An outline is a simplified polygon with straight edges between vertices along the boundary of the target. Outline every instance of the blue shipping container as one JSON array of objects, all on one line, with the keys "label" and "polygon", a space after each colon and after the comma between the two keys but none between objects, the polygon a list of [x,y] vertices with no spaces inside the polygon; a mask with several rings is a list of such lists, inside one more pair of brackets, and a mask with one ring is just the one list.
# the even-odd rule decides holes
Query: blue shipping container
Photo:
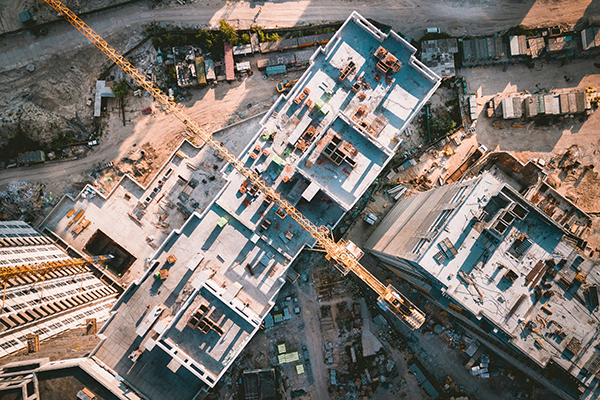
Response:
[{"label": "blue shipping container", "polygon": [[286,66],[284,65],[278,65],[280,66],[275,66],[267,67],[266,70],[266,75],[281,74],[286,72]]}]

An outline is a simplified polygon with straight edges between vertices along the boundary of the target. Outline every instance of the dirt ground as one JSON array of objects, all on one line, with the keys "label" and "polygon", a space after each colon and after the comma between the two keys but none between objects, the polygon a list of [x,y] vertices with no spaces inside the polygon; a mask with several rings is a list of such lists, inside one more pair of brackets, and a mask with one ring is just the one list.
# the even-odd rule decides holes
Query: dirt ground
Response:
[{"label": "dirt ground", "polygon": [[[355,396],[385,400],[403,398],[419,400],[429,398],[421,389],[413,375],[408,372],[407,355],[396,345],[402,339],[392,338],[387,330],[371,321],[375,315],[356,291],[353,281],[332,269],[319,253],[306,252],[296,265],[302,275],[294,284],[287,283],[279,294],[272,315],[280,313],[285,306],[290,310],[291,318],[282,322],[276,322],[274,327],[258,333],[247,346],[239,362],[225,381],[236,382],[242,370],[276,366],[288,398],[294,398],[293,392],[304,390],[305,394],[295,397],[304,400],[339,399],[349,399]],[[373,356],[363,358],[362,353],[363,345],[362,336],[365,329],[377,337],[382,349]],[[277,358],[278,353],[277,344],[285,343],[287,352],[299,351],[299,362],[278,365]],[[228,399],[239,387],[223,384],[209,396],[213,399]],[[331,369],[337,372],[338,388],[331,385]],[[364,371],[365,367],[369,369],[373,384],[369,384]],[[305,372],[299,375],[296,370],[297,363],[304,365]],[[357,362],[353,363],[350,347],[354,347]],[[353,313],[358,305],[361,314]],[[299,307],[299,315],[294,312],[294,307]]]},{"label": "dirt ground", "polygon": [[[185,138],[192,139],[191,135],[175,117],[162,111],[161,105],[145,94],[140,97],[129,95],[126,99],[125,126],[119,112],[116,100],[109,100],[107,117],[100,127],[99,145],[91,149],[83,148],[78,160],[64,162],[60,165],[44,164],[44,168],[32,167],[7,170],[0,178],[0,187],[4,187],[12,180],[30,180],[44,183],[44,190],[54,198],[59,198],[65,193],[75,193],[87,183],[92,183],[105,192],[110,191],[124,173],[129,173],[143,185],[148,183],[158,169]],[[197,120],[203,122],[203,126],[207,131],[212,132],[268,110],[277,95],[275,87],[279,80],[265,79],[257,73],[232,83],[221,83],[209,87],[188,89],[188,95],[180,103],[185,110]],[[88,63],[84,63],[82,69],[66,69],[80,73],[97,58],[98,51],[92,49],[78,54],[70,63],[76,65],[80,57],[90,56]],[[155,52],[148,41],[131,56],[131,60],[148,59],[148,55]],[[73,100],[72,110],[79,115],[90,115],[92,107]],[[113,160],[115,166],[91,178],[90,173],[93,167]],[[45,123],[43,110],[37,112],[43,116],[31,117],[31,124],[42,127]],[[288,73],[279,79],[297,79],[302,71]],[[50,91],[39,92],[52,98],[54,102],[58,101],[56,96],[65,95],[61,92],[54,94]],[[151,115],[142,115],[141,110],[150,106],[153,111]],[[147,155],[142,164],[137,164],[143,150]],[[114,69],[109,73],[118,79],[120,71]],[[79,90],[76,95],[83,95],[84,90],[75,85],[74,91]],[[50,137],[48,131],[40,131],[40,137]],[[256,71],[256,59],[251,58],[251,63]],[[49,103],[49,98],[40,100],[40,104]],[[58,86],[70,92],[67,84]],[[93,81],[87,88],[91,93]],[[65,112],[64,108],[58,107],[61,112]],[[25,104],[37,104],[30,101]],[[20,117],[21,124],[25,117]]]},{"label": "dirt ground", "polygon": [[[263,4],[258,10],[254,2],[226,2],[219,0],[201,4],[196,1],[181,1],[182,5],[175,1],[165,1],[157,8],[153,8],[153,2],[143,2],[106,12],[89,19],[99,21],[114,20],[109,32],[99,32],[122,52],[124,42],[132,42],[146,24],[153,21],[178,22],[185,26],[216,26],[222,17],[242,29],[257,24],[266,27],[275,27],[343,20],[352,10],[357,9],[366,16],[390,25],[415,38],[420,38],[425,26],[435,25],[455,35],[495,33],[520,24],[528,26],[542,26],[560,23],[570,26],[586,21],[598,12],[600,7],[596,0],[573,0],[563,1],[551,0],[496,2],[488,0],[468,0],[460,1],[440,0],[424,5],[412,0],[367,0],[349,3],[341,0],[318,2],[301,1]],[[82,107],[93,83],[90,78],[95,77],[105,61],[98,51],[88,46],[81,47],[84,54],[73,57],[71,53],[82,44],[68,40],[58,40],[60,47],[38,46],[40,39],[25,33],[0,39],[0,47],[4,52],[14,48],[27,49],[34,59],[44,55],[57,54],[51,63],[36,62],[36,71],[31,74],[22,70],[0,75],[0,108],[9,118],[0,125],[0,145],[14,134],[14,121],[9,114],[21,113],[24,131],[35,140],[49,141],[57,129],[62,130],[69,125],[61,120],[74,118],[77,106]],[[41,0],[13,0],[1,3],[2,24],[6,30],[13,26],[19,12],[31,8],[40,20],[55,13]],[[76,12],[118,3],[122,0],[72,0],[64,2]],[[49,36],[67,37],[74,29],[65,24],[53,28]],[[89,127],[89,112],[78,112],[84,127]],[[52,129],[52,122],[62,122]]]},{"label": "dirt ground", "polygon": [[[34,17],[37,24],[55,20],[58,18],[57,13],[42,0],[12,0],[0,2],[0,34],[11,32],[23,27],[18,15],[24,11],[29,11]],[[94,10],[118,4],[125,2],[127,0],[96,0],[92,1],[86,0],[63,0],[62,2],[73,11],[79,14],[85,12]]]},{"label": "dirt ground", "polygon": [[[598,176],[600,169],[600,112],[596,112],[589,116],[576,116],[572,118],[557,118],[552,121],[552,125],[540,125],[529,120],[519,121],[498,120],[503,129],[491,125],[494,120],[484,115],[483,106],[495,94],[501,92],[521,92],[540,93],[554,89],[576,87],[582,89],[591,86],[600,87],[600,71],[593,65],[594,59],[572,61],[564,65],[559,61],[546,62],[541,65],[541,69],[535,68],[530,69],[523,65],[511,65],[506,72],[502,72],[502,67],[485,67],[463,70],[462,73],[466,78],[469,93],[477,93],[477,101],[480,113],[477,123],[477,140],[492,150],[510,151],[523,163],[533,159],[539,159],[545,161],[545,172],[557,179],[557,190],[585,212],[591,215],[593,222],[591,228],[584,233],[583,237],[593,249],[600,247],[600,180]],[[552,160],[560,160],[568,151],[573,163],[579,163],[567,173],[563,173]],[[513,123],[526,127],[513,127]]]},{"label": "dirt ground", "polygon": [[[163,111],[162,105],[146,95],[139,97],[129,96],[126,101],[126,124],[124,125],[115,101],[111,102],[108,123],[101,139],[100,151],[104,148],[118,149],[118,155],[114,156],[115,164],[114,175],[108,175],[115,182],[125,173],[129,173],[144,186],[154,175],[151,170],[159,168],[184,139],[189,139],[200,145],[201,140],[195,139],[193,134],[185,129],[183,124],[173,116]],[[245,76],[232,83],[221,83],[203,88],[191,88],[187,90],[188,95],[179,103],[196,121],[200,121],[206,132],[212,132],[268,110],[277,96],[275,85],[282,79],[297,79],[303,71],[295,71],[277,79],[263,79],[261,73],[255,73],[251,76]],[[132,169],[130,159],[137,157],[144,148],[152,162],[139,168]],[[149,41],[136,53],[155,52]],[[152,107],[152,114],[145,116],[140,111],[147,107]],[[257,71],[256,58],[249,58],[253,69]],[[118,75],[120,71],[115,69],[111,73]]]},{"label": "dirt ground", "polygon": [[[49,145],[60,133],[72,133],[76,139],[87,140],[89,135],[93,133],[93,109],[86,105],[87,99],[93,99],[96,77],[110,65],[110,61],[96,49],[87,46],[78,51],[67,51],[52,56],[49,60],[37,63],[35,71],[29,72],[23,69],[0,73],[0,108],[2,116],[0,120],[0,144],[6,145],[9,138],[19,133],[30,140]],[[142,38],[132,33],[118,33],[110,40],[125,45],[130,42],[134,44]]]}]

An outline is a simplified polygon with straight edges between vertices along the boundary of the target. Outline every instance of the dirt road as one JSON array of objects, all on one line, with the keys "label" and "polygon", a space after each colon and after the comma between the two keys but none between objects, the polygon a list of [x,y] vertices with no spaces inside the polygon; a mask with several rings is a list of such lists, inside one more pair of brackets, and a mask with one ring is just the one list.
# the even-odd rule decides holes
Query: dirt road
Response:
[{"label": "dirt road", "polygon": [[[368,17],[389,25],[410,37],[419,38],[426,26],[436,26],[456,36],[466,35],[489,34],[521,24],[529,26],[548,26],[560,23],[572,26],[597,13],[600,8],[597,0],[533,0],[521,1],[515,0],[499,2],[490,0],[434,0],[426,2],[411,0],[372,0],[360,1],[326,0],[317,2],[305,1],[268,2],[259,7],[255,3],[242,1],[225,3],[221,0],[209,0],[203,4],[180,5],[173,3],[154,10],[142,3],[132,5],[87,17],[86,21],[103,36],[109,37],[113,33],[128,30],[141,30],[143,25],[155,21],[195,27],[217,27],[219,19],[225,19],[240,28],[247,28],[254,24],[270,28],[343,20],[354,10]],[[52,26],[47,36],[35,37],[27,33],[16,34],[0,40],[0,52],[4,54],[0,59],[0,71],[5,71],[48,58],[52,55],[84,45],[86,39],[66,22]]]},{"label": "dirt road", "polygon": [[307,347],[309,351],[314,380],[314,384],[311,390],[315,399],[324,399],[329,398],[327,390],[329,383],[329,375],[326,366],[322,361],[323,357],[322,340],[321,329],[319,324],[320,308],[320,303],[315,299],[317,298],[313,284],[299,286],[298,295],[298,300],[305,317],[304,319],[306,325],[305,332],[307,340]]},{"label": "dirt road", "polygon": [[9,182],[17,180],[20,181],[43,182],[52,181],[62,178],[69,181],[68,184],[74,184],[75,178],[90,171],[94,164],[102,163],[114,159],[118,154],[118,148],[110,147],[100,152],[91,152],[88,156],[78,160],[68,161],[49,162],[42,164],[5,170],[0,175],[0,188],[4,188]]}]

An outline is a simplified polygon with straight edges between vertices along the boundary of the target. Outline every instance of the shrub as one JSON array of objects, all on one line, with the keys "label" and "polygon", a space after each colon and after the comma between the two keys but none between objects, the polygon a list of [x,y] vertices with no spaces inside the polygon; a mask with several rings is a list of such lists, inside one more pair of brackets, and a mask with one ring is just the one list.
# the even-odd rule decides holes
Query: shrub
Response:
[{"label": "shrub", "polygon": [[234,27],[232,26],[223,19],[219,21],[221,33],[222,31],[224,38],[224,39],[232,45],[238,45],[239,39],[238,35]]}]

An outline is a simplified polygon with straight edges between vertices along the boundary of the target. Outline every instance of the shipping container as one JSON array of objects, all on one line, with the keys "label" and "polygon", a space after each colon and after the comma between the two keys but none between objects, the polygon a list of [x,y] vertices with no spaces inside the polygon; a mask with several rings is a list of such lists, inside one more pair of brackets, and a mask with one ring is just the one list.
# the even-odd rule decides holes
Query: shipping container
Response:
[{"label": "shipping container", "polygon": [[205,62],[203,58],[204,57],[197,57],[195,61],[196,69],[198,84],[203,86],[207,84],[207,82],[205,72]]},{"label": "shipping container", "polygon": [[230,43],[226,42],[224,44],[224,54],[226,74],[226,81],[234,81],[235,77],[234,68],[235,68],[233,56],[233,47]]},{"label": "shipping container", "polygon": [[252,45],[250,44],[245,44],[247,45],[242,45],[233,47],[232,51],[234,56],[244,56],[251,55],[253,54]]},{"label": "shipping container", "polygon": [[210,59],[206,59],[205,62],[205,71],[206,79],[208,83],[215,81],[216,77],[214,68],[214,64],[212,60]]},{"label": "shipping container", "polygon": [[278,65],[280,66],[275,66],[267,67],[266,70],[266,75],[268,75],[281,74],[286,72],[286,66],[284,65]]}]

